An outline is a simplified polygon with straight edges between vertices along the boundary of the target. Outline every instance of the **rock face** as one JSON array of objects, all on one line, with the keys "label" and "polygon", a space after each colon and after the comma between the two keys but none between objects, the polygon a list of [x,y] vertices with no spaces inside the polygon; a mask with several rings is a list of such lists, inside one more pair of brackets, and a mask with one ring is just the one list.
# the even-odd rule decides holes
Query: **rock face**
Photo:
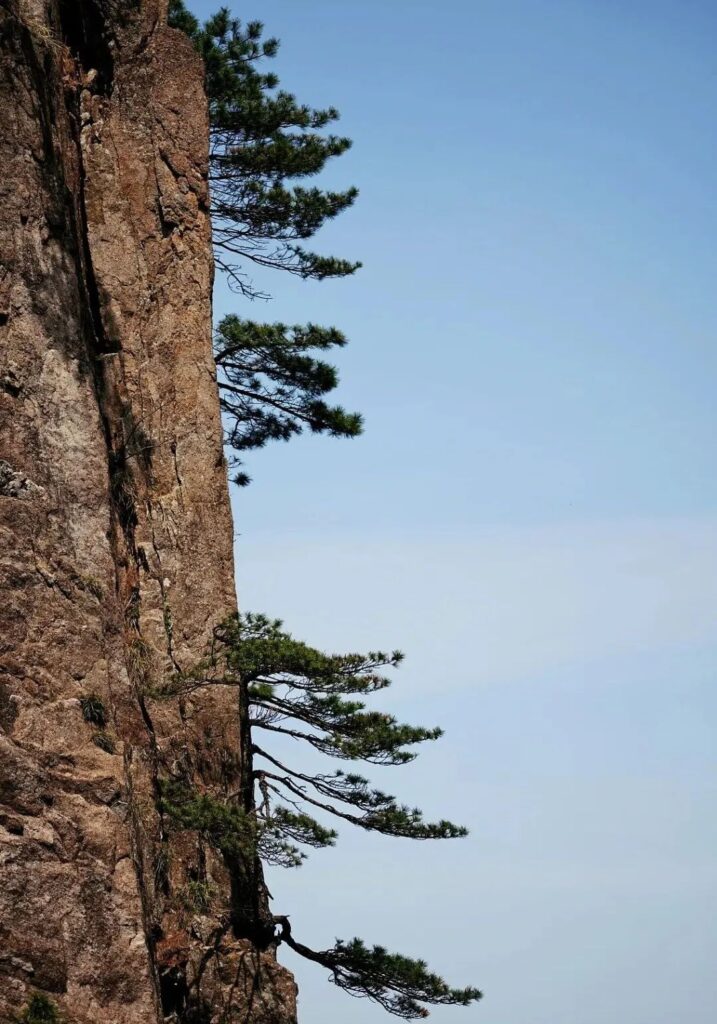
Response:
[{"label": "rock face", "polygon": [[218,686],[207,695],[159,702],[149,696],[153,683],[200,658],[214,626],[235,607],[231,525],[211,343],[211,243],[206,174],[208,128],[200,62],[184,36],[166,27],[165,0],[0,0],[0,192],[0,714],[0,1023],[15,1021],[36,991],[49,996],[67,1024],[143,1024],[160,1020],[289,1024],[295,1020],[295,985],[273,955],[232,934],[226,869],[195,833],[173,831],[159,810],[159,777],[177,766],[201,788],[224,794],[237,788],[240,761],[236,695]]}]

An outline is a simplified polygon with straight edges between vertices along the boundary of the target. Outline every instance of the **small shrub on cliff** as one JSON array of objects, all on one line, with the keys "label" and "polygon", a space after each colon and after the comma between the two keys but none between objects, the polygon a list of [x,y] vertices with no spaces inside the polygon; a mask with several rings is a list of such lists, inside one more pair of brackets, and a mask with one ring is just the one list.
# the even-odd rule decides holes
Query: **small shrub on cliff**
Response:
[{"label": "small shrub on cliff", "polygon": [[114,738],[105,731],[101,731],[94,734],[92,738],[93,743],[100,749],[106,753],[113,754],[116,752],[116,744]]},{"label": "small shrub on cliff", "polygon": [[154,656],[151,648],[141,636],[135,635],[127,647],[127,663],[130,680],[142,691],[149,690],[149,682],[154,672]]},{"label": "small shrub on cliff", "polygon": [[59,1024],[60,1018],[57,1010],[53,1002],[45,995],[41,993],[36,993],[32,995],[27,1006],[18,1019],[19,1024]]},{"label": "small shrub on cliff", "polygon": [[187,910],[201,913],[205,913],[209,910],[214,889],[210,882],[197,880],[188,882],[181,892],[180,896],[184,905]]},{"label": "small shrub on cliff", "polygon": [[80,698],[81,709],[85,721],[102,728],[107,724],[107,712],[103,701],[97,694],[94,693]]},{"label": "small shrub on cliff", "polygon": [[204,835],[215,848],[227,857],[239,856],[253,849],[255,844],[255,826],[242,807],[220,801],[208,794],[199,793],[180,780],[161,780],[160,785],[161,800],[159,805],[162,813],[166,814],[177,829],[195,831]]},{"label": "small shrub on cliff", "polygon": [[272,814],[257,816],[232,802],[218,799],[207,793],[199,793],[187,784],[176,780],[165,780],[160,783],[161,795],[160,810],[167,815],[176,829],[196,831],[204,836],[212,846],[222,854],[229,865],[237,861],[249,861],[258,856],[268,863],[286,867],[299,866],[304,856],[293,844],[292,839],[314,847],[331,845],[336,833],[324,828],[306,815],[294,814],[283,808]]},{"label": "small shrub on cliff", "polygon": [[104,589],[102,583],[92,575],[86,574],[79,577],[81,586],[94,596],[97,600],[101,600],[104,594]]}]

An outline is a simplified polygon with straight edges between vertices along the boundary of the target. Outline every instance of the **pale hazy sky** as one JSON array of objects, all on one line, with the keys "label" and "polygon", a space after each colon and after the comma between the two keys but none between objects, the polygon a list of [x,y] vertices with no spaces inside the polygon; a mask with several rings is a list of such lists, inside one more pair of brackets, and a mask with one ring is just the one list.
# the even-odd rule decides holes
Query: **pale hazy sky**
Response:
[{"label": "pale hazy sky", "polygon": [[[295,935],[318,948],[354,934],[425,959],[455,983],[480,985],[486,998],[474,1008],[434,1011],[435,1024],[713,1024],[717,999],[715,902],[717,505],[715,377],[717,7],[697,0],[538,0],[416,1],[259,0],[236,9],[283,39],[275,67],[284,85],[308,103],[338,106],[355,147],[325,178],[332,185],[358,184],[360,201],[316,240],[319,247],[366,263],[355,279],[317,284],[268,277],[273,303],[249,305],[218,289],[217,312],[338,325],[352,340],[340,357],[342,402],[366,414],[366,436],[352,443],[312,438],[270,448],[247,461],[255,483],[235,495],[239,595],[244,607],[282,616],[298,636],[333,649],[399,645],[408,656],[385,703],[409,720],[445,726],[446,736],[409,767],[376,773],[382,787],[471,827],[470,839],[429,845],[343,832],[337,850],[315,853],[300,871],[270,874],[277,912],[291,914]],[[336,991],[317,968],[285,955],[300,980],[303,1024],[379,1024],[384,1011]]]}]

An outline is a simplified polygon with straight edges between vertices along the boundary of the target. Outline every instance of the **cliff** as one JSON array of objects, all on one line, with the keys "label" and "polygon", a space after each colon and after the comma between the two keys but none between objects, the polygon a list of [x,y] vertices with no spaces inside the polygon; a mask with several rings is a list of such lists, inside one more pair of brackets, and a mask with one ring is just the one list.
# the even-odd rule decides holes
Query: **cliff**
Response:
[{"label": "cliff", "polygon": [[182,34],[167,28],[164,0],[0,0],[0,145],[2,153],[0,248],[0,881],[0,1022],[16,1020],[36,991],[48,996],[68,1024],[142,1024],[159,1020],[292,1024],[295,1019],[295,986],[272,954],[233,934],[226,869],[193,833],[173,833],[160,813],[158,781],[163,765],[179,764],[203,788],[225,793],[238,787],[240,763],[236,695],[218,686],[196,698],[158,702],[148,695],[155,680],[198,659],[216,623],[235,607],[231,524],[211,342],[212,257],[207,185],[208,122],[199,60]]}]

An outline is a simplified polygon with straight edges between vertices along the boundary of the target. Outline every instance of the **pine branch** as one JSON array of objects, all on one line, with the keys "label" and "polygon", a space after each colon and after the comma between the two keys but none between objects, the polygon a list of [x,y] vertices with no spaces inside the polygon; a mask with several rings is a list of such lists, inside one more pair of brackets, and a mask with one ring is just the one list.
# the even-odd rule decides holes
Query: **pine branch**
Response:
[{"label": "pine branch", "polygon": [[[282,777],[264,770],[256,773],[257,777],[269,778],[280,784],[301,800],[368,831],[375,831],[386,835],[423,840],[428,839],[465,837],[468,830],[445,820],[435,823],[424,823],[421,810],[396,804],[395,798],[369,788],[367,780],[357,775],[345,775],[339,771],[334,777],[321,776],[309,776],[290,769],[255,744],[252,750],[287,774]],[[320,794],[362,810],[362,815],[354,815],[332,804],[317,800],[306,792],[306,786],[297,785],[296,779],[312,787]]]},{"label": "pine branch", "polygon": [[[224,414],[226,444],[236,453],[264,447],[271,440],[285,441],[307,429],[314,433],[338,437],[355,437],[363,431],[361,414],[347,412],[342,406],[326,404],[325,396],[338,385],[338,374],[332,365],[309,354],[314,349],[321,351],[347,344],[345,337],[334,328],[321,328],[312,324],[290,327],[281,323],[262,324],[227,315],[219,324],[214,343],[221,407]],[[235,455],[234,464],[239,464]]]},{"label": "pine branch", "polygon": [[316,698],[312,697],[282,698],[275,694],[250,701],[252,705],[305,724],[319,731],[314,744],[331,756],[351,760],[363,760],[369,763],[389,765],[405,764],[414,759],[416,754],[403,748],[419,743],[440,738],[442,731],[439,727],[430,729],[398,723],[393,716],[380,712],[362,710],[363,705],[358,702],[346,702],[337,697]]},{"label": "pine branch", "polygon": [[429,1015],[422,1003],[433,1005],[468,1005],[482,998],[482,993],[474,987],[459,989],[452,988],[439,976],[430,972],[425,962],[389,952],[382,946],[367,947],[358,937],[346,942],[339,939],[331,949],[317,952],[294,939],[288,917],[277,915],[274,919],[280,928],[279,939],[301,956],[330,970],[330,980],[349,994],[373,1000],[390,1013],[404,1020],[424,1019]]}]

